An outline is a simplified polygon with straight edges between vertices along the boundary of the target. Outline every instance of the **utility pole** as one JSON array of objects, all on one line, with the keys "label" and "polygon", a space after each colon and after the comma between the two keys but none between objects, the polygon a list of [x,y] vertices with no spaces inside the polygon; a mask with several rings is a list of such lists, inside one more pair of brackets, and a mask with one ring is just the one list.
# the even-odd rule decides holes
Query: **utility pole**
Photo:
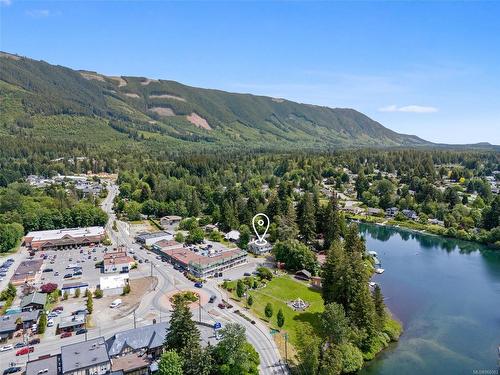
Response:
[{"label": "utility pole", "polygon": [[199,312],[199,323],[201,324],[202,319],[201,314],[202,316],[201,312],[202,314],[201,307],[201,296],[198,292],[198,296]]},{"label": "utility pole", "polygon": [[134,325],[134,329],[136,329],[136,311],[134,308],[133,315]]}]

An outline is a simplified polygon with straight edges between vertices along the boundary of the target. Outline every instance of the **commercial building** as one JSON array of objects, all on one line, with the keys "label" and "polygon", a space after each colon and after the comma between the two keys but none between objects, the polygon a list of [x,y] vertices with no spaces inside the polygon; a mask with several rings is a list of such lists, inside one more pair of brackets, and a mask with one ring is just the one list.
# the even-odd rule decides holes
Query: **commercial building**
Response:
[{"label": "commercial building", "polygon": [[35,281],[37,274],[39,274],[43,263],[43,259],[38,259],[34,260],[27,260],[20,263],[11,279],[11,283],[16,286],[21,285],[25,283],[31,283]]},{"label": "commercial building", "polygon": [[34,311],[21,312],[13,313],[8,315],[4,315],[0,316],[0,342],[4,341],[8,339],[13,338],[15,331],[23,329],[27,329],[37,322],[39,315],[40,310],[32,310]]},{"label": "commercial building", "polygon": [[44,293],[37,292],[33,292],[23,297],[21,300],[20,306],[22,311],[41,310],[43,310],[47,300],[47,295]]},{"label": "commercial building", "polygon": [[120,295],[123,291],[123,287],[128,284],[129,280],[129,275],[129,273],[117,274],[106,276],[100,276],[99,287],[103,292],[105,296],[114,295]]},{"label": "commercial building", "polygon": [[61,318],[60,322],[57,327],[56,331],[57,333],[64,332],[72,332],[85,327],[86,321],[85,323],[86,318],[86,314],[76,314],[78,315],[74,315]]},{"label": "commercial building", "polygon": [[25,375],[38,375],[42,374],[53,375],[57,375],[61,374],[62,370],[61,363],[61,357],[58,353],[57,355],[53,355],[43,356],[37,359],[27,362],[26,367]]},{"label": "commercial building", "polygon": [[71,282],[69,283],[64,283],[61,288],[61,292],[64,294],[66,292],[71,296],[75,295],[76,291],[79,290],[79,294],[83,296],[87,289],[89,289],[89,284],[85,282]]},{"label": "commercial building", "polygon": [[200,278],[211,277],[223,271],[244,263],[246,262],[247,254],[246,252],[238,249],[225,251],[212,255],[201,255],[187,248],[176,248],[178,249],[164,250],[166,251],[161,250],[162,255],[173,264],[181,267],[195,276]]},{"label": "commercial building", "polygon": [[78,228],[68,228],[53,230],[29,232],[24,238],[24,245],[32,250],[43,250],[56,249],[71,248],[79,246],[87,246],[99,243],[105,239],[105,231],[103,227],[95,226],[94,227]]},{"label": "commercial building", "polygon": [[163,345],[169,326],[168,322],[159,323],[150,325],[124,331],[115,334],[106,341],[109,357],[114,358],[132,353],[138,353],[143,351],[148,355],[152,355],[153,357],[157,357],[161,354]]},{"label": "commercial building", "polygon": [[64,346],[61,349],[61,365],[63,375],[79,375],[86,374],[101,375],[108,374],[111,370],[111,362],[106,347],[105,341],[103,337],[98,338]]},{"label": "commercial building", "polygon": [[107,253],[104,255],[103,266],[103,273],[111,273],[115,272],[124,273],[128,273],[135,262],[134,259],[127,255],[126,251],[116,251],[118,252]]},{"label": "commercial building", "polygon": [[249,252],[254,253],[252,254],[260,255],[268,253],[272,251],[272,245],[268,242],[262,245],[257,244],[254,240],[253,242],[252,242],[248,244],[248,248]]},{"label": "commercial building", "polygon": [[174,239],[172,233],[164,231],[159,231],[161,232],[155,232],[151,233],[147,232],[138,234],[135,238],[137,242],[142,244],[146,246],[150,246],[159,241],[164,240],[170,240]]},{"label": "commercial building", "polygon": [[180,248],[184,248],[182,244],[174,240],[163,240],[156,242],[152,247],[152,249],[157,251],[158,252]]}]

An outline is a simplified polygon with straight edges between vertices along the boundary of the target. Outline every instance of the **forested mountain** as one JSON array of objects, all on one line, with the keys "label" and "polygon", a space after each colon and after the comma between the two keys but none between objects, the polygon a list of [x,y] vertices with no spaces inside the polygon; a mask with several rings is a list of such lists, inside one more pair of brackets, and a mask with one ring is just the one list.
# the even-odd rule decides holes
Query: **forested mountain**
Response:
[{"label": "forested mountain", "polygon": [[352,109],[331,108],[298,103],[282,99],[191,87],[174,81],[154,80],[138,77],[111,77],[92,72],[75,70],[5,53],[0,53],[0,95],[2,102],[2,112],[0,116],[0,136],[12,136],[18,140],[22,137],[34,138],[36,143],[52,143],[71,142],[75,148],[101,147],[118,149],[122,146],[161,151],[169,147],[184,148],[221,146],[232,148],[255,148],[288,149],[292,148],[313,149],[330,149],[348,146],[415,146],[431,144],[415,136],[399,134],[388,129],[359,112]]}]

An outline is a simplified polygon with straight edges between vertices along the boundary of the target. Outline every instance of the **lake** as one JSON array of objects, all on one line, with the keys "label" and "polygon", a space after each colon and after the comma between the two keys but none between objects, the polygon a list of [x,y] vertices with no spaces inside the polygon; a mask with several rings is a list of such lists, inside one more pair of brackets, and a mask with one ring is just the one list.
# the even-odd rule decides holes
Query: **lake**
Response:
[{"label": "lake", "polygon": [[402,229],[360,223],[360,232],[366,239],[368,249],[376,251],[385,271],[382,275],[375,275],[373,280],[381,285],[386,304],[398,320],[403,322],[404,332],[397,344],[392,345],[361,371],[362,375],[383,374],[498,374],[498,347],[500,343],[500,251],[489,250],[479,244],[412,232]]}]

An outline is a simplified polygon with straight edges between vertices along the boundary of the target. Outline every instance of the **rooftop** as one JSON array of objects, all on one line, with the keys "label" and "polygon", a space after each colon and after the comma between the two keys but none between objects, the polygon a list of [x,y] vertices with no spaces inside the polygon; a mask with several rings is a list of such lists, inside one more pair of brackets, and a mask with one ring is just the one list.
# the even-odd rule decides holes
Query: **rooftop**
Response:
[{"label": "rooftop", "polygon": [[61,364],[61,360],[60,355],[56,355],[52,356],[44,357],[27,362],[25,375],[39,375],[40,371],[45,370],[49,370],[44,374],[55,375],[60,373]]},{"label": "rooftop", "polygon": [[99,337],[99,338],[68,345],[61,347],[61,357],[63,373],[80,369],[85,369],[85,368],[109,362],[109,357],[106,348],[104,337]]},{"label": "rooftop", "polygon": [[169,324],[168,322],[160,323],[119,332],[109,338],[106,342],[108,348],[108,352],[111,357],[121,354],[121,353],[125,347],[129,347],[133,350],[138,350],[144,348],[155,348],[161,346],[164,342]]},{"label": "rooftop", "polygon": [[82,237],[97,236],[104,235],[104,228],[99,226],[93,226],[95,227],[77,228],[68,228],[52,230],[40,231],[36,231],[30,232],[24,237],[28,238],[32,238],[33,241],[40,241],[61,239],[66,236],[75,237]]},{"label": "rooftop", "polygon": [[33,321],[37,320],[39,314],[39,310],[35,310],[31,311],[21,312],[0,316],[0,333],[5,332],[14,331],[16,328],[16,322],[18,318],[22,318],[23,322]]},{"label": "rooftop", "polygon": [[154,246],[160,248],[173,247],[177,247],[182,248],[182,244],[174,240],[160,240],[154,244]]},{"label": "rooftop", "polygon": [[133,353],[120,357],[114,358],[112,362],[112,371],[122,371],[127,372],[148,367],[150,364],[150,360],[145,356],[139,356]]},{"label": "rooftop", "polygon": [[45,305],[47,299],[47,295],[44,293],[37,292],[33,292],[23,297],[20,304],[21,308],[23,308],[27,306],[32,303],[38,304],[41,305]]},{"label": "rooftop", "polygon": [[80,314],[66,317],[62,317],[60,322],[59,324],[59,328],[61,329],[68,328],[76,326],[79,326],[85,323],[85,314]]},{"label": "rooftop", "polygon": [[165,236],[172,235],[170,232],[164,231],[158,231],[160,232],[155,232],[151,233],[147,232],[137,234],[137,238],[139,238],[143,240],[150,239],[152,239]]},{"label": "rooftop", "polygon": [[245,255],[247,253],[238,249],[224,251],[215,255],[211,256],[206,256],[200,255],[186,248],[179,248],[177,249],[165,250],[163,252],[176,260],[186,264],[189,264],[195,267],[202,267],[202,268],[221,263],[228,260]]}]

